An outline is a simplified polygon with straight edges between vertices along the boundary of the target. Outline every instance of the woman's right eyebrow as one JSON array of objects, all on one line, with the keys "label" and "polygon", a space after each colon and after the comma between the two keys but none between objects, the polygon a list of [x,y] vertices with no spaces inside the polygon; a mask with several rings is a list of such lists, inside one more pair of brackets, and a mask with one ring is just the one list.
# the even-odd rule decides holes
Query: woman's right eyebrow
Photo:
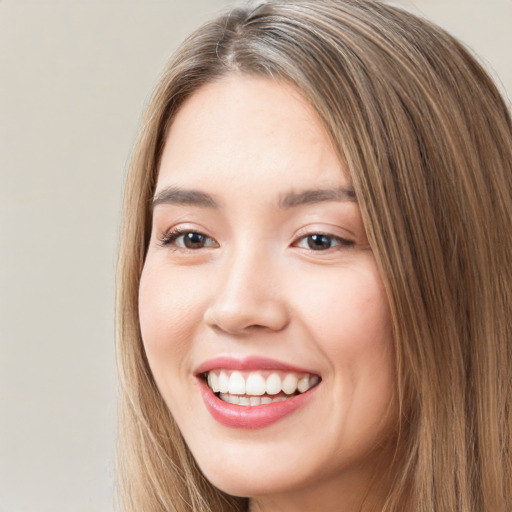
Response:
[{"label": "woman's right eyebrow", "polygon": [[162,204],[184,204],[210,208],[218,208],[218,204],[211,195],[200,191],[182,188],[174,186],[169,186],[161,190],[154,196],[151,204],[152,208]]}]

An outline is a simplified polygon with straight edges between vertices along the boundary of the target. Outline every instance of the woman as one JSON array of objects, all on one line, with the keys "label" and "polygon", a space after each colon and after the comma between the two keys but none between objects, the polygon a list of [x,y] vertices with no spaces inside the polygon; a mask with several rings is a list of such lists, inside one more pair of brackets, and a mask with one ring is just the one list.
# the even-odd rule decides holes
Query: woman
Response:
[{"label": "woman", "polygon": [[367,0],[296,0],[236,9],[199,29],[180,47],[154,93],[135,149],[127,184],[120,252],[118,288],[118,349],[121,387],[119,466],[122,501],[128,511],[369,511],[504,512],[512,508],[511,399],[512,242],[508,231],[512,221],[512,132],[509,114],[493,83],[460,43],[438,28],[396,8]]}]

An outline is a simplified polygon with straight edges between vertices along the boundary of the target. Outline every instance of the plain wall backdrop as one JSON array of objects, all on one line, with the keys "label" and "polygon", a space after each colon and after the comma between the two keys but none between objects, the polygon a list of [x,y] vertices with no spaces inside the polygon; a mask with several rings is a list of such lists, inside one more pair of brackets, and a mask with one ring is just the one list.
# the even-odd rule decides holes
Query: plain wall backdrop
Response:
[{"label": "plain wall backdrop", "polygon": [[[113,512],[113,496],[116,395],[114,344],[114,275],[123,181],[144,104],[174,48],[190,31],[231,2],[220,0],[0,0],[0,461],[0,512]],[[508,96],[512,98],[512,66],[509,59],[512,46],[512,0],[400,0],[392,2],[432,18],[474,49]]]}]

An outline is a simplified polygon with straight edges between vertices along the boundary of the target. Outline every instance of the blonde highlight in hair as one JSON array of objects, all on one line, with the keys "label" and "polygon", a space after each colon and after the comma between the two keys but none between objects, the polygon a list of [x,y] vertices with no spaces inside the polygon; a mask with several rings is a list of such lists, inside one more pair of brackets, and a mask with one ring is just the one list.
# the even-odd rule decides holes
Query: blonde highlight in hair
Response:
[{"label": "blonde highlight in hair", "polygon": [[251,74],[292,82],[319,113],[352,179],[368,235],[387,293],[393,318],[398,374],[401,423],[396,459],[396,473],[383,512],[506,512],[512,509],[512,241],[512,129],[509,112],[492,81],[462,45],[438,27],[394,7],[367,0],[268,1],[253,8],[238,8],[200,28],[184,42],[165,71],[149,104],[133,154],[126,187],[118,266],[117,309],[117,347],[120,384],[118,468],[121,499],[126,512],[243,511],[248,500],[228,496],[213,487],[201,474],[155,384],[143,348],[138,319],[138,287],[151,227],[151,204],[166,133],[179,107],[203,85],[231,73]]}]

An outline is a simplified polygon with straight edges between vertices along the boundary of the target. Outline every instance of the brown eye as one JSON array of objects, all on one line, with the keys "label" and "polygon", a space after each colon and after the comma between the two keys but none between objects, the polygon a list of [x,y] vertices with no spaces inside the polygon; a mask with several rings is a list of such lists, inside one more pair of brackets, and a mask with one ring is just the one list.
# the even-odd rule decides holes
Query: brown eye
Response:
[{"label": "brown eye", "polygon": [[210,237],[199,232],[191,231],[174,230],[163,237],[160,242],[160,245],[184,249],[194,250],[213,247],[219,247],[216,241]]},{"label": "brown eye", "polygon": [[206,243],[208,237],[199,233],[193,232],[189,232],[183,235],[183,244],[186,248],[191,249],[196,249],[204,247]]},{"label": "brown eye", "polygon": [[337,236],[319,233],[314,233],[300,238],[296,245],[296,246],[314,251],[325,251],[335,247],[349,247],[354,245],[353,241],[344,239]]},{"label": "brown eye", "polygon": [[325,250],[331,248],[333,242],[332,238],[322,234],[315,234],[307,237],[307,244],[310,249],[315,250]]}]

